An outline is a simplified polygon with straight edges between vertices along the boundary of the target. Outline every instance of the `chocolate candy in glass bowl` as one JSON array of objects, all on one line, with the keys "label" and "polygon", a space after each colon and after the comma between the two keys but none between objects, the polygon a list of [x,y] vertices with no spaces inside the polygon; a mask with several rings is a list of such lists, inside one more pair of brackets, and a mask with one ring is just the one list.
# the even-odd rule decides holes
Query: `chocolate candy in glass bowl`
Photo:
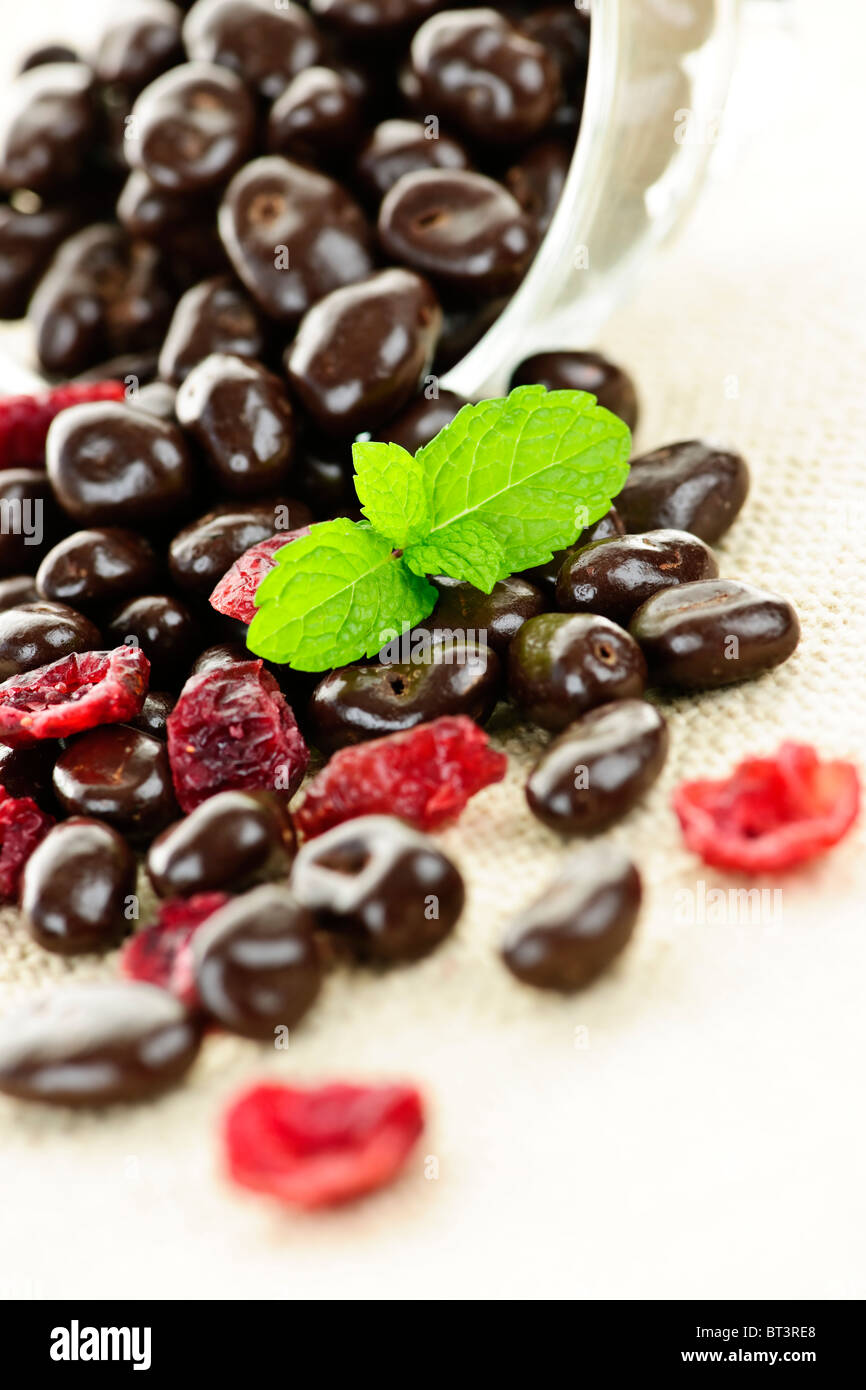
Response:
[{"label": "chocolate candy in glass bowl", "polygon": [[464,170],[470,168],[470,160],[466,151],[452,136],[440,131],[435,139],[430,137],[429,128],[420,121],[397,118],[389,118],[379,123],[370,134],[357,156],[355,174],[365,193],[374,201],[379,202],[404,174],[431,169]]},{"label": "chocolate candy in glass bowl", "polygon": [[286,886],[263,885],[229,902],[210,916],[195,934],[193,941],[196,988],[203,1008],[224,1027],[243,1036],[270,1041],[273,1046],[276,1029],[292,1029],[308,1011],[322,987],[322,964],[315,936],[315,920]]},{"label": "chocolate candy in glass bowl", "polygon": [[13,195],[14,202],[0,206],[0,320],[14,320],[23,316],[36,284],[60,244],[77,229],[81,222],[80,209],[64,200],[54,206],[30,193]]},{"label": "chocolate candy in glass bowl", "polygon": [[593,707],[613,700],[642,696],[646,681],[646,660],[633,637],[606,618],[589,614],[545,613],[525,621],[508,650],[509,694],[527,717],[543,727],[557,732]]},{"label": "chocolate candy in glass bowl", "polygon": [[35,571],[49,548],[62,532],[62,519],[48,478],[42,469],[10,468],[0,470],[0,515],[2,519],[0,530],[0,575],[10,575],[23,570]]},{"label": "chocolate candy in glass bowl", "polygon": [[462,913],[465,897],[463,880],[455,865],[439,850],[434,841],[391,816],[363,816],[329,830],[302,846],[293,866],[291,885],[299,900],[313,912],[320,927],[343,940],[360,960],[387,963],[418,960],[433,951],[451,931]]},{"label": "chocolate candy in glass bowl", "polygon": [[362,431],[375,430],[396,413],[413,397],[430,367],[442,319],[440,307],[428,281],[408,269],[391,268],[325,296],[305,316],[291,345],[286,349],[285,364],[291,391],[324,434],[349,439]]},{"label": "chocolate candy in glass bowl", "polygon": [[653,784],[661,771],[669,748],[666,722],[660,711],[646,701],[628,699],[596,707],[571,724],[547,748],[533,767],[526,785],[527,802],[534,815],[552,829],[564,835],[593,833],[603,830],[627,814]]},{"label": "chocolate candy in glass bowl", "polygon": [[183,592],[208,597],[223,574],[247,550],[259,542],[269,538],[278,530],[291,531],[310,524],[312,518],[308,507],[301,502],[283,497],[264,502],[242,502],[223,504],[194,521],[177,533],[169,546],[169,566],[173,580]]},{"label": "chocolate candy in glass bowl", "polygon": [[379,211],[377,234],[387,255],[424,274],[442,286],[482,298],[507,293],[517,288],[539,244],[536,228],[507,189],[485,175],[471,171],[431,169],[403,175],[385,196]]},{"label": "chocolate candy in glass bowl", "polygon": [[111,826],[132,843],[148,842],[178,815],[165,743],[152,735],[124,725],[105,725],[90,730],[71,740],[56,762],[53,777],[54,790],[58,801],[68,814],[96,818]]},{"label": "chocolate candy in glass bowl", "polygon": [[183,22],[183,39],[190,59],[216,64],[232,70],[253,90],[269,102],[278,98],[292,78],[318,62],[322,51],[322,39],[305,8],[289,0],[197,0]]},{"label": "chocolate candy in glass bowl", "polygon": [[100,609],[125,597],[140,594],[153,588],[158,572],[157,556],[149,543],[135,531],[119,528],[92,528],[74,532],[52,548],[39,566],[36,578],[39,594],[43,598],[85,610]]},{"label": "chocolate candy in glass bowl", "polygon": [[549,228],[561,197],[573,154],[573,147],[563,140],[545,139],[530,147],[515,164],[511,165],[504,176],[504,183],[525,214],[531,219],[540,240]]},{"label": "chocolate candy in glass bowl", "polygon": [[187,290],[178,302],[159,355],[159,372],[161,379],[178,386],[196,364],[213,353],[222,352],[249,358],[261,358],[265,350],[265,333],[258,310],[247,294],[229,276],[216,276],[203,281]]},{"label": "chocolate candy in glass bowl", "polygon": [[103,643],[98,628],[82,614],[64,604],[37,599],[0,612],[0,680],[47,665],[71,653],[100,649]]},{"label": "chocolate candy in glass bowl", "polygon": [[559,875],[547,888],[543,896],[515,918],[502,949],[503,962],[517,979],[533,987],[567,993],[585,987],[607,968],[628,943],[632,935],[640,907],[642,892],[640,877],[632,862],[616,847],[602,844],[585,848],[570,857]]},{"label": "chocolate candy in glass bowl", "polygon": [[695,439],[667,446],[632,460],[629,477],[617,500],[617,507],[629,532],[641,532],[667,527],[689,532],[712,544],[727,531],[742,507],[749,489],[749,470],[741,455]]},{"label": "chocolate candy in glass bowl", "polygon": [[172,516],[192,495],[193,463],[179,427],[120,402],[104,401],[73,406],[61,412],[50,425],[46,445],[46,469],[56,497],[66,514],[79,523],[105,524],[146,523]]},{"label": "chocolate candy in glass bowl", "polygon": [[[596,351],[567,351],[563,350],[537,353],[523,360],[513,371],[510,388],[530,384],[543,384],[548,390],[569,389],[589,392],[596,397],[597,403],[622,419],[633,432],[640,414],[636,389],[631,377],[625,370]],[[653,529],[662,525],[677,526],[673,521],[652,523],[638,529]]]},{"label": "chocolate candy in glass bowl", "polygon": [[583,530],[573,546],[554,552],[550,560],[538,566],[532,567],[522,573],[522,577],[536,584],[553,603],[559,573],[567,557],[594,541],[607,539],[625,535],[625,527],[615,507],[611,507],[599,520]]},{"label": "chocolate candy in glass bowl", "polygon": [[428,15],[442,4],[442,0],[363,0],[363,4],[355,0],[311,0],[310,7],[313,13],[323,21],[323,25],[356,40],[368,38],[378,44],[420,24]]},{"label": "chocolate candy in glass bowl", "polygon": [[500,656],[504,656],[511,641],[524,622],[544,611],[547,606],[544,593],[536,586],[517,574],[496,583],[489,595],[465,582],[438,576],[433,581],[440,594],[434,612],[420,626],[434,631],[449,631],[465,635],[467,639],[485,643]]},{"label": "chocolate candy in glass bowl", "polygon": [[295,444],[295,418],[283,382],[259,364],[230,354],[213,354],[195,366],[177,392],[176,413],[180,425],[195,439],[210,473],[223,492],[238,496],[260,496],[279,489],[291,470]]},{"label": "chocolate candy in glass bowl", "polygon": [[295,832],[285,796],[266,791],[224,791],[208,798],[175,824],[167,828],[151,845],[147,858],[147,873],[156,892],[162,897],[184,897],[225,888],[237,889],[257,880],[286,876],[296,848]]},{"label": "chocolate candy in glass bowl", "polygon": [[132,850],[115,830],[99,820],[75,816],[54,827],[32,853],[25,866],[21,894],[21,911],[31,935],[44,949],[63,954],[77,954],[108,949],[132,928],[136,866]]},{"label": "chocolate candy in glass bowl", "polygon": [[452,391],[442,388],[434,396],[421,395],[407,405],[378,432],[377,439],[383,442],[395,442],[413,455],[436,436],[455,417],[466,402],[465,398]]},{"label": "chocolate candy in glass bowl", "polygon": [[136,94],[163,72],[183,61],[184,54],[180,31],[182,16],[178,6],[165,0],[137,0],[129,13],[112,19],[100,37],[93,61],[93,70],[99,82],[107,86],[118,86],[131,95]]},{"label": "chocolate candy in glass bowl", "polygon": [[105,625],[106,635],[115,646],[124,643],[138,645],[151,663],[151,683],[173,685],[184,675],[189,662],[189,654],[197,640],[196,626],[190,610],[184,602],[172,594],[146,594],[128,600],[119,607]]},{"label": "chocolate candy in glass bowl", "polygon": [[267,316],[289,325],[296,322],[326,294],[368,276],[374,268],[371,251],[372,232],[361,208],[341,185],[323,173],[277,155],[256,158],[237,173],[227,188],[219,210],[219,230],[226,251],[239,278]]},{"label": "chocolate candy in glass bowl", "polygon": [[149,984],[127,981],[83,985],[50,993],[22,1004],[0,1022],[0,1091],[21,1099],[73,1106],[88,1106],[148,1099],[177,1083],[196,1058],[201,1038],[201,1025],[189,1018],[182,1004],[167,991]]},{"label": "chocolate candy in glass bowl", "polygon": [[582,113],[588,69],[591,24],[588,8],[579,8],[577,3],[545,6],[521,17],[517,26],[525,35],[544,47],[559,70],[561,82],[561,98],[550,122],[556,130],[574,136]]},{"label": "chocolate candy in glass bowl", "polygon": [[662,591],[643,604],[634,615],[629,630],[645,654],[652,684],[695,690],[715,688],[755,676],[786,661],[799,644],[800,626],[795,609],[784,597],[736,580],[709,579]]},{"label": "chocolate candy in glass bowl", "polygon": [[171,192],[196,193],[221,186],[252,152],[256,114],[252,100],[242,81],[225,67],[193,61],[171,69],[150,83],[135,101],[127,128],[125,146],[129,166],[145,170],[153,182]]},{"label": "chocolate candy in glass bowl", "polygon": [[94,138],[96,119],[92,72],[85,64],[64,62],[40,65],[20,75],[7,85],[3,109],[0,113],[0,190],[27,189],[41,195],[74,185],[81,175]]},{"label": "chocolate candy in glass bowl", "polygon": [[344,164],[352,158],[355,147],[363,136],[362,103],[357,89],[347,76],[327,67],[313,66],[296,75],[275,102],[268,117],[267,146],[270,151],[318,164]]},{"label": "chocolate candy in glass bowl", "polygon": [[556,603],[561,610],[599,613],[626,627],[637,608],[656,593],[678,585],[718,577],[718,565],[713,551],[696,536],[681,531],[659,530],[636,535],[600,540],[570,552],[560,568],[556,586]]}]

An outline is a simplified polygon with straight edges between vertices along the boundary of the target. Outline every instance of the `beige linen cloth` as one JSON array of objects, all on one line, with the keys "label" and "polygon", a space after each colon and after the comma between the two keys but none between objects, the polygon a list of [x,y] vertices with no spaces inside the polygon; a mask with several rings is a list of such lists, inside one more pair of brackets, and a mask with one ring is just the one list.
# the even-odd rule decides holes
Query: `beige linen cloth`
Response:
[{"label": "beige linen cloth", "polygon": [[[739,108],[740,128],[686,231],[607,330],[602,346],[635,371],[644,403],[640,448],[698,435],[733,441],[751,461],[754,487],[745,511],[721,547],[722,570],[788,594],[802,614],[803,645],[786,667],[752,684],[666,704],[673,739],[668,767],[644,805],[610,835],[632,852],[644,876],[647,900],[634,945],[595,988],[562,1001],[517,985],[497,960],[497,944],[510,915],[544,888],[563,853],[554,836],[528,816],[521,785],[541,742],[533,731],[502,728],[511,768],[506,782],[481,794],[440,841],[466,874],[470,904],[454,938],[423,964],[386,975],[336,975],[285,1053],[224,1036],[209,1039],[185,1086],[153,1105],[80,1115],[0,1104],[0,1293],[10,1297],[453,1298],[861,1297],[864,1210],[863,981],[866,974],[863,826],[828,857],[783,879],[782,914],[760,923],[689,921],[688,904],[712,888],[744,886],[705,867],[685,851],[668,803],[681,778],[723,773],[745,754],[773,749],[784,736],[814,741],[824,753],[862,756],[866,723],[863,537],[866,514],[866,291],[861,69],[866,23],[860,4],[827,0],[806,10],[797,53],[769,63]],[[220,1175],[218,1125],[226,1100],[255,1078],[307,1081],[396,1077],[414,1079],[428,1097],[429,1127],[404,1179],[378,1196],[345,1210],[303,1217],[231,1188]],[[39,986],[114,973],[114,957],[67,962],[39,951],[7,912],[0,929],[1,1006]]]}]

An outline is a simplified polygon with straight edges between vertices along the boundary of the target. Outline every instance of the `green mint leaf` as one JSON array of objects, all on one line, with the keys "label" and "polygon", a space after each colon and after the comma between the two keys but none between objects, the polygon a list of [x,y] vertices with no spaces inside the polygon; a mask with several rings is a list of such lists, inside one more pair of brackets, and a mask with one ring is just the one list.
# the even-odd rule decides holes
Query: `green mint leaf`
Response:
[{"label": "green mint leaf", "polygon": [[248,630],[247,645],[258,656],[299,670],[316,672],[348,663],[364,655],[372,658],[403,624],[415,625],[431,613],[438,592],[393,554],[391,541],[377,533],[367,522],[357,523],[341,518],[313,526],[309,534],[276,553],[276,564],[255,591],[258,610]]},{"label": "green mint leaf", "polygon": [[499,577],[546,562],[554,550],[569,546],[583,528],[603,516],[628,476],[630,431],[615,415],[598,406],[590,394],[566,390],[549,392],[541,385],[518,387],[509,396],[465,406],[416,457],[424,472],[433,514],[428,544],[458,521],[471,517],[486,525],[504,549]]},{"label": "green mint leaf", "polygon": [[438,574],[465,581],[488,593],[505,572],[505,551],[489,527],[473,516],[465,516],[444,527],[426,539],[415,543],[404,552],[404,558],[409,567],[418,575]]},{"label": "green mint leaf", "polygon": [[395,548],[403,549],[428,535],[432,521],[424,471],[411,454],[397,444],[370,441],[353,444],[353,461],[355,469],[355,487],[365,515],[378,532],[390,540]]}]

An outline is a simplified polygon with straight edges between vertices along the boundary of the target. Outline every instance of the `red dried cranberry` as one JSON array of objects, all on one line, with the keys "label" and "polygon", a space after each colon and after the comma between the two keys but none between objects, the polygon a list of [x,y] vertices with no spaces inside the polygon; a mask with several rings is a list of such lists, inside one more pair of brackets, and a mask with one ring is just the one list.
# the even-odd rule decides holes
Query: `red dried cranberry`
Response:
[{"label": "red dried cranberry", "polygon": [[254,600],[255,592],[267,573],[274,567],[276,553],[294,540],[309,534],[310,527],[303,527],[293,531],[278,533],[256,544],[242,554],[218,582],[208,601],[217,612],[246,624],[251,623],[256,611]]},{"label": "red dried cranberry", "polygon": [[157,921],[128,940],[122,949],[119,962],[121,973],[128,978],[153,984],[171,992],[191,1010],[198,1008],[198,998],[195,986],[191,940],[196,931],[211,915],[229,901],[228,895],[220,891],[195,895],[185,900],[171,900],[161,904]]},{"label": "red dried cranberry", "polygon": [[231,789],[279,789],[291,796],[301,783],[310,755],[291,710],[272,675],[262,669],[263,662],[256,660],[210,669],[189,679],[167,721],[168,749],[177,798],[183,810],[189,811],[216,792]]},{"label": "red dried cranberry", "polygon": [[0,740],[11,746],[19,746],[43,739],[67,737],[102,724],[124,722],[134,719],[141,710],[148,687],[150,662],[140,649],[124,645],[110,651],[94,651],[70,655],[48,665],[12,677],[0,684]]},{"label": "red dried cranberry", "polygon": [[673,801],[688,847],[713,866],[755,874],[788,869],[828,850],[847,833],[859,811],[859,780],[856,768],[845,760],[821,761],[813,747],[786,741],[774,756],[743,760],[728,779],[684,783],[675,792]]},{"label": "red dried cranberry", "polygon": [[475,793],[504,777],[508,760],[489,746],[486,734],[466,716],[446,716],[415,728],[338,751],[324,770],[313,779],[296,819],[308,839],[355,816],[380,813],[394,815],[423,830],[432,830],[456,818]]},{"label": "red dried cranberry", "polygon": [[69,406],[103,400],[123,400],[125,396],[124,383],[117,381],[63,384],[37,394],[8,396],[0,400],[0,468],[39,466],[44,464],[45,442],[49,426],[57,414]]},{"label": "red dried cranberry", "polygon": [[31,854],[54,823],[54,818],[43,812],[30,797],[14,798],[0,785],[0,901],[13,901],[17,899],[21,875],[24,867]]},{"label": "red dried cranberry", "polygon": [[228,1110],[224,1124],[224,1138],[229,1174],[240,1185],[274,1197],[281,1202],[310,1209],[340,1203],[360,1196],[390,1182],[403,1167],[424,1126],[423,1105],[417,1090],[408,1086],[365,1087],[333,1083],[314,1090],[262,1084],[247,1091]]}]

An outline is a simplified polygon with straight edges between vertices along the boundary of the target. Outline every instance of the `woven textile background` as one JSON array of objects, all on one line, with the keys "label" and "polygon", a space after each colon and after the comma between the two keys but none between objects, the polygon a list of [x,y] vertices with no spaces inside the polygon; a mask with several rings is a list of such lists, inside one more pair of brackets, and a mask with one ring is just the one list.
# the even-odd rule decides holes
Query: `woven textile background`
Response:
[{"label": "woven textile background", "polygon": [[[866,48],[866,16],[857,2],[804,6],[798,40],[739,101],[739,125],[689,226],[606,332],[602,346],[634,371],[644,402],[639,448],[699,435],[732,441],[752,463],[753,491],[744,513],[720,548],[723,574],[749,578],[792,597],[802,615],[803,645],[787,666],[755,683],[666,705],[673,738],[669,765],[644,806],[610,834],[631,851],[643,872],[648,897],[634,946],[594,989],[562,1002],[519,987],[499,964],[495,947],[512,912],[544,888],[563,851],[526,810],[521,783],[541,741],[521,727],[496,726],[511,759],[508,781],[481,794],[440,842],[465,871],[470,906],[454,938],[425,963],[384,976],[337,974],[285,1053],[222,1036],[209,1039],[185,1086],[153,1105],[78,1116],[0,1103],[0,1295],[16,1297],[706,1297],[863,1297],[864,1139],[863,1091],[866,863],[863,826],[829,857],[784,879],[781,922],[724,925],[685,920],[683,891],[744,886],[703,867],[683,850],[668,799],[680,778],[722,773],[746,753],[770,750],[785,736],[813,740],[823,751],[862,758],[866,737],[864,528],[866,524],[866,197],[862,176],[862,56]],[[246,1081],[267,1076],[297,1079],[411,1077],[429,1097],[430,1127],[404,1180],[355,1208],[314,1217],[292,1216],[228,1187],[219,1175],[217,1125],[224,1103]],[[7,911],[0,925],[0,1007],[40,986],[114,973],[114,958],[67,961],[40,952]],[[438,1159],[438,1178],[425,1177],[425,1157]]]}]

